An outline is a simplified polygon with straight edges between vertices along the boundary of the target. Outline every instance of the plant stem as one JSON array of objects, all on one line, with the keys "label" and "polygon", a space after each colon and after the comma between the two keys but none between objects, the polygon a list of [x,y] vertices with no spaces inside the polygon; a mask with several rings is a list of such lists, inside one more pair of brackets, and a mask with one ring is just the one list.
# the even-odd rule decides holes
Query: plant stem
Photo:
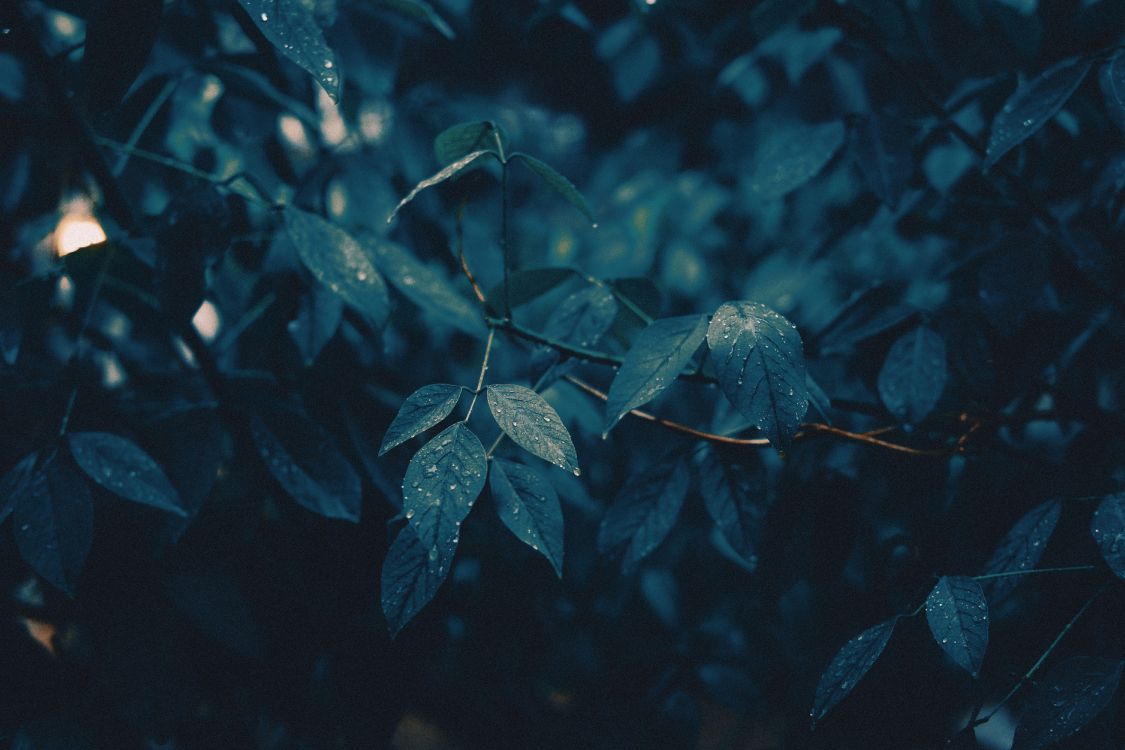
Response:
[{"label": "plant stem", "polygon": [[[181,77],[177,76],[168,80],[150,104],[135,126],[124,146],[128,149],[134,149],[162,107],[179,86],[181,81]],[[124,170],[131,154],[123,148],[111,171],[114,177],[120,177]]]},{"label": "plant stem", "polygon": [[467,423],[473,411],[483,387],[485,376],[488,369],[491,352],[496,330],[495,327],[490,326],[485,349],[482,359],[478,380],[469,406],[463,421]]},{"label": "plant stem", "polygon": [[501,154],[501,235],[500,239],[502,254],[503,269],[504,309],[505,321],[512,321],[510,300],[509,277],[511,266],[509,242],[508,193],[508,164]]},{"label": "plant stem", "polygon": [[979,581],[1016,576],[1051,573],[1074,572],[1085,572],[1099,570],[1098,566],[1094,565],[1081,565],[1077,566],[1068,566],[1004,572],[978,575],[971,577],[975,580]]}]

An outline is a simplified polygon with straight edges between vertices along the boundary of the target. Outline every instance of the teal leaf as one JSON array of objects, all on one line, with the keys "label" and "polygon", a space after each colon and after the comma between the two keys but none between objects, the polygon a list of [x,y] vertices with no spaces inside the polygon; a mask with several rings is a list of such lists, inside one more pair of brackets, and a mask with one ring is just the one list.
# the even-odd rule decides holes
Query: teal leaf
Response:
[{"label": "teal leaf", "polygon": [[79,467],[92,479],[106,489],[128,500],[157,508],[183,516],[187,515],[178,493],[166,476],[162,468],[136,444],[125,438],[105,432],[79,432],[68,435],[70,451]]},{"label": "teal leaf", "polygon": [[14,508],[22,499],[30,494],[35,476],[35,464],[39,457],[39,453],[33,453],[26,456],[17,463],[0,478],[0,522],[4,521],[12,512]]},{"label": "teal leaf", "polygon": [[800,187],[818,174],[837,152],[843,143],[846,130],[841,120],[815,124],[796,123],[772,129],[764,142],[759,146],[749,178],[749,187],[753,194],[764,199],[779,198]]},{"label": "teal leaf", "polygon": [[381,604],[391,637],[395,638],[408,622],[431,601],[448,575],[451,567],[450,560],[431,557],[428,548],[424,546],[414,528],[408,524],[397,535],[386,556],[381,573]]},{"label": "teal leaf", "polygon": [[801,339],[796,329],[787,319],[765,306],[755,302],[727,302],[717,310],[708,328],[707,339],[719,384],[725,395],[744,417],[760,428],[773,445],[781,449],[787,446],[800,424],[808,408],[805,361]]},{"label": "teal leaf", "polygon": [[1109,706],[1119,686],[1123,664],[1121,660],[1084,656],[1076,656],[1056,665],[1029,693],[1015,732],[1012,750],[1038,750],[1055,745],[1076,733],[1091,722]]},{"label": "teal leaf", "polygon": [[839,651],[821,676],[818,684],[810,716],[813,726],[853,691],[858,683],[874,665],[885,649],[892,635],[897,619],[893,618],[869,628],[847,642]]},{"label": "teal leaf", "polygon": [[[506,284],[507,290],[508,302],[513,309],[532,301],[556,288],[565,281],[573,277],[575,273],[570,268],[546,267],[521,270],[510,273]],[[502,314],[505,302],[505,285],[502,281],[487,294],[486,303],[490,311],[496,315]]]},{"label": "teal leaf", "polygon": [[364,316],[377,328],[382,328],[389,314],[390,304],[385,282],[377,271],[363,246],[347,232],[321,217],[290,206],[284,212],[286,228],[302,262],[315,278]]},{"label": "teal leaf", "polygon": [[[983,574],[1007,573],[1033,569],[1040,560],[1061,515],[1061,504],[1055,500],[1037,506],[1024,515],[1010,530],[983,568]],[[995,600],[1000,600],[1019,584],[1021,576],[1006,576],[984,580],[983,586]]]},{"label": "teal leaf", "polygon": [[407,397],[387,429],[379,451],[380,456],[397,446],[437,425],[451,413],[461,398],[463,387],[449,384],[432,384],[421,387]]},{"label": "teal leaf", "polygon": [[979,674],[988,643],[988,606],[981,586],[973,578],[944,576],[938,581],[925,602],[926,617],[932,634],[937,643],[957,665],[969,672],[975,679]]},{"label": "teal leaf", "polygon": [[480,310],[461,294],[444,275],[422,263],[400,245],[384,240],[372,240],[371,244],[376,264],[387,280],[414,304],[457,329],[475,337],[484,338],[487,330]]},{"label": "teal leaf", "polygon": [[927,327],[921,326],[899,338],[890,349],[879,374],[877,383],[880,396],[889,411],[903,423],[918,424],[931,412],[943,392],[948,376],[948,371],[945,345],[940,335]]},{"label": "teal leaf", "polygon": [[543,334],[548,338],[581,347],[590,347],[597,343],[613,324],[618,312],[618,304],[612,291],[604,285],[590,285],[570,295],[560,303],[544,326]]},{"label": "teal leaf", "polygon": [[475,121],[453,125],[442,132],[435,138],[434,145],[435,156],[439,164],[446,166],[470,154],[480,151],[490,151],[503,160],[508,149],[507,137],[502,128],[490,121]]},{"label": "teal leaf", "polygon": [[584,197],[568,179],[544,162],[526,154],[517,152],[512,155],[512,159],[520,159],[534,172],[538,175],[563,198],[572,205],[596,226],[594,215]]},{"label": "teal leaf", "polygon": [[429,25],[449,40],[453,40],[456,36],[454,31],[450,26],[434,8],[431,4],[422,0],[379,0],[380,4],[395,10],[420,23]]},{"label": "teal leaf", "polygon": [[310,6],[298,0],[238,0],[253,22],[279,53],[311,74],[330,96],[334,102],[339,100],[340,79],[336,57],[327,44],[322,31]]},{"label": "teal leaf", "polygon": [[533,454],[576,475],[580,474],[575,448],[568,431],[555,409],[539,394],[524,386],[508,384],[486,386],[487,401],[492,414],[500,428],[518,445]]},{"label": "teal leaf", "polygon": [[445,575],[459,540],[460,527],[483,488],[487,471],[487,461],[484,449],[476,435],[462,422],[457,422],[440,433],[424,445],[411,459],[403,480],[403,511],[419,539],[430,561],[438,564],[440,575]]},{"label": "teal leaf", "polygon": [[1099,69],[1099,84],[1107,112],[1110,118],[1120,130],[1125,130],[1125,50],[1119,50]]},{"label": "teal leaf", "polygon": [[1109,567],[1117,576],[1125,578],[1125,493],[1117,493],[1105,497],[1098,506],[1091,523],[1091,533]]},{"label": "teal leaf", "polygon": [[707,320],[706,315],[690,315],[656,320],[640,332],[630,348],[610,387],[606,408],[607,418],[603,432],[607,432],[630,410],[650,401],[666,389],[684,369],[706,336]]},{"label": "teal leaf", "polygon": [[426,189],[440,184],[451,179],[476,166],[487,157],[497,158],[495,152],[487,150],[479,150],[462,157],[446,166],[434,175],[419,182],[395,207],[387,219],[387,223],[391,223],[402,208],[413,200],[421,192]]},{"label": "teal leaf", "polygon": [[647,556],[660,545],[674,526],[689,488],[690,475],[682,459],[661,460],[638,476],[631,477],[606,512],[599,527],[597,542],[599,553],[607,554],[620,547],[626,546],[621,568],[628,574]]},{"label": "teal leaf", "polygon": [[985,158],[982,166],[986,170],[998,162],[1002,157],[1036,133],[1059,112],[1087,75],[1091,65],[1089,61],[1078,58],[1070,58],[1053,66],[1028,83],[1019,87],[1007,100],[993,121]]},{"label": "teal leaf", "polygon": [[306,367],[312,366],[322,350],[334,336],[342,319],[343,303],[340,297],[331,293],[325,288],[316,286],[311,288],[302,297],[296,316],[287,325],[286,330],[301,356]]},{"label": "teal leaf", "polygon": [[77,472],[68,463],[52,460],[34,474],[13,510],[14,538],[21,557],[37,574],[68,595],[74,595],[93,540],[93,504],[89,489]]},{"label": "teal leaf", "polygon": [[867,185],[876,196],[890,208],[895,209],[903,195],[913,174],[914,161],[910,136],[903,122],[897,118],[881,113],[873,113],[860,121],[854,131],[851,145],[855,162]]},{"label": "teal leaf", "polygon": [[767,490],[764,474],[756,459],[751,456],[727,453],[708,446],[699,460],[700,492],[707,510],[719,531],[730,546],[751,568],[755,566],[765,524],[768,508]]},{"label": "teal leaf", "polygon": [[546,558],[558,577],[562,577],[564,546],[564,521],[558,495],[554,487],[533,469],[525,465],[494,457],[491,463],[489,484],[500,518],[516,537]]}]

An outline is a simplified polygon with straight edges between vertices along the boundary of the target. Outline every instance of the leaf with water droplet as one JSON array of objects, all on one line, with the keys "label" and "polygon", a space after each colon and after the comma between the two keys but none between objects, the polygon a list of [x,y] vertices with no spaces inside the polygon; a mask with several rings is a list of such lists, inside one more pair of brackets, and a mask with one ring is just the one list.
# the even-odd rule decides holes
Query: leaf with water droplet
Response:
[{"label": "leaf with water droplet", "polygon": [[878,376],[878,389],[883,402],[891,413],[903,423],[915,424],[923,420],[932,410],[943,392],[948,376],[948,370],[945,343],[938,334],[925,326],[921,326],[901,336],[891,347]]},{"label": "leaf with water droplet", "polygon": [[452,565],[452,554],[447,558],[430,554],[436,548],[428,548],[422,543],[413,527],[409,524],[399,531],[384,560],[381,575],[381,606],[388,625],[390,635],[393,639],[410,620],[430,602],[448,575]]},{"label": "leaf with water droplet", "polygon": [[1091,523],[1091,533],[1109,567],[1117,576],[1125,578],[1125,493],[1115,493],[1104,498],[1098,506]]},{"label": "leaf with water droplet", "polygon": [[34,473],[13,511],[14,537],[21,557],[40,576],[70,596],[74,595],[93,540],[93,504],[89,489],[81,477],[69,464],[56,457]]},{"label": "leaf with water droplet", "polygon": [[523,153],[518,152],[511,155],[512,160],[519,159],[541,178],[562,197],[579,211],[593,224],[595,220],[593,213],[584,197],[570,181],[552,167],[540,160]]},{"label": "leaf with water droplet", "polygon": [[583,288],[566,297],[555,309],[544,326],[543,333],[546,338],[581,347],[590,347],[597,343],[611,327],[618,313],[618,305],[612,291],[604,285],[594,284]]},{"label": "leaf with water droplet", "polygon": [[610,387],[606,407],[606,433],[629,411],[650,401],[670,386],[688,363],[706,336],[707,320],[706,315],[690,315],[655,320],[637,335]]},{"label": "leaf with water droplet", "polygon": [[701,453],[697,463],[700,477],[700,492],[707,510],[723,537],[737,554],[748,563],[755,559],[761,541],[768,508],[767,489],[764,468],[754,455],[707,446]]},{"label": "leaf with water droplet", "polygon": [[446,166],[472,153],[480,151],[493,151],[499,158],[507,153],[508,140],[505,131],[493,122],[485,120],[461,123],[452,126],[441,132],[434,140],[434,148],[435,156],[439,164]]},{"label": "leaf with water droplet", "polygon": [[675,525],[689,487],[690,475],[682,458],[667,456],[630,478],[607,510],[599,527],[597,542],[600,553],[607,554],[622,546],[626,548],[621,566],[626,574],[632,572],[640,561],[657,548]]},{"label": "leaf with water droplet", "polygon": [[489,478],[489,485],[501,519],[517,538],[543,555],[554,569],[558,577],[562,578],[564,526],[562,511],[556,489],[531,467],[501,458],[492,458]]},{"label": "leaf with water droplet", "polygon": [[842,121],[835,120],[829,122],[813,124],[791,123],[786,126],[771,129],[765,140],[761,142],[755,155],[753,167],[748,178],[750,191],[756,196],[765,199],[779,198],[800,187],[820,172],[842,145],[845,137],[845,129]]},{"label": "leaf with water droplet", "polygon": [[1058,113],[1086,76],[1091,66],[1090,61],[1080,58],[1069,58],[1053,66],[1019,88],[1008,99],[993,120],[990,138],[982,168],[987,169],[999,161],[1004,155],[1039,131],[1048,121]]},{"label": "leaf with water droplet", "polygon": [[79,432],[69,434],[68,441],[70,451],[79,467],[93,480],[111,492],[131,501],[165,510],[181,516],[187,516],[178,493],[167,478],[163,470],[152,458],[133,442],[120,436],[102,432]]},{"label": "leaf with water droplet", "polygon": [[403,207],[415,199],[418,194],[424,190],[447,181],[469,170],[482,165],[487,157],[497,158],[496,152],[489,150],[479,150],[464,156],[446,166],[434,175],[419,182],[396,206],[388,217],[387,222],[391,222]]},{"label": "leaf with water droplet", "polygon": [[[1032,569],[1038,563],[1057,524],[1061,513],[1061,504],[1053,500],[1032,509],[1015,524],[1002,541],[983,569],[984,574],[1004,573]],[[984,580],[982,585],[992,598],[994,606],[1017,586],[1023,576],[1005,576]]]},{"label": "leaf with water droplet", "polygon": [[1015,733],[1011,750],[1039,750],[1056,744],[1076,733],[1092,721],[1110,704],[1119,685],[1123,664],[1121,660],[1084,656],[1076,656],[1056,665],[1029,693]]},{"label": "leaf with water droplet", "polygon": [[335,102],[339,100],[340,80],[335,55],[326,42],[313,10],[300,0],[239,0],[253,22],[266,38],[282,55],[302,68],[313,76]]},{"label": "leaf with water droplet", "polygon": [[885,649],[893,632],[897,618],[892,618],[869,628],[847,642],[839,651],[821,676],[818,684],[810,716],[813,727],[840,702],[852,692],[858,683],[874,665]]},{"label": "leaf with water droplet", "polygon": [[943,576],[937,583],[927,598],[925,605],[926,616],[932,635],[940,647],[952,658],[954,662],[974,676],[978,676],[987,647],[989,630],[987,603],[981,586],[973,578],[957,576]]},{"label": "leaf with water droplet", "polygon": [[805,362],[802,341],[794,326],[781,315],[758,302],[726,302],[715,313],[708,328],[707,339],[719,384],[725,395],[740,413],[760,428],[773,445],[779,449],[785,448],[798,428],[808,408]]},{"label": "leaf with water droplet", "polygon": [[464,389],[460,386],[448,384],[431,384],[418,389],[405,400],[387,430],[378,454],[384,454],[395,447],[437,425],[451,413],[459,401]]},{"label": "leaf with water droplet", "polygon": [[576,452],[568,430],[555,410],[541,395],[524,386],[510,384],[488,385],[486,390],[487,400],[492,414],[499,426],[516,444],[535,455],[574,474],[579,474]]}]

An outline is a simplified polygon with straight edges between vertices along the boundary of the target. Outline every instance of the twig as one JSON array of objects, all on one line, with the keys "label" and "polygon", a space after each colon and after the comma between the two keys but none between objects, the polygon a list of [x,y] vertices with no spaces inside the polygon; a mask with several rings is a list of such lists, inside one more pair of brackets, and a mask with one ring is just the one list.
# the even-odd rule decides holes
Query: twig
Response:
[{"label": "twig", "polygon": [[463,421],[468,422],[482,390],[486,373],[488,369],[491,352],[495,334],[495,327],[490,327],[482,360],[477,384],[465,416]]}]

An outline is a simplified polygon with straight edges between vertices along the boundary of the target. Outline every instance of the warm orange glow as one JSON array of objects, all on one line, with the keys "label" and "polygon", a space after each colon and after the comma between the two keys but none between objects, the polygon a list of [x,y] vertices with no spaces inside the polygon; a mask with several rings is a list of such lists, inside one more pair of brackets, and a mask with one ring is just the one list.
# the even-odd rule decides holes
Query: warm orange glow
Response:
[{"label": "warm orange glow", "polygon": [[88,246],[106,241],[107,237],[103,227],[93,216],[82,214],[68,214],[60,221],[55,231],[55,243],[57,254],[63,256]]}]

